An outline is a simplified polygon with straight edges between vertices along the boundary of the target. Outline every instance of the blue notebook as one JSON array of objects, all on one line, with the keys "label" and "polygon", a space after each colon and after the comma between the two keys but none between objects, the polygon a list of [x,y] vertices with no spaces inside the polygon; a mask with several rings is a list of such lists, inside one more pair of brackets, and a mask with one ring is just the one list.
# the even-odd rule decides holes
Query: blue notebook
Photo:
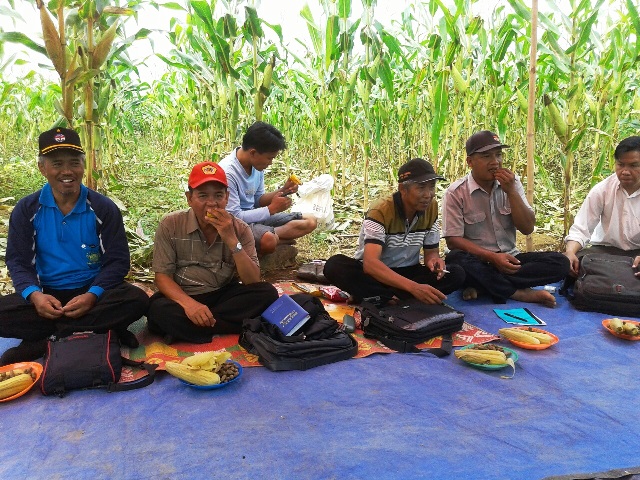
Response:
[{"label": "blue notebook", "polygon": [[535,326],[540,325],[546,325],[546,323],[534,314],[527,308],[518,308],[516,309],[494,309],[494,311],[501,319],[510,324],[523,325],[531,325]]},{"label": "blue notebook", "polygon": [[287,295],[283,294],[262,313],[262,317],[279,328],[285,336],[290,336],[300,329],[305,322],[309,320],[310,316],[307,311]]}]

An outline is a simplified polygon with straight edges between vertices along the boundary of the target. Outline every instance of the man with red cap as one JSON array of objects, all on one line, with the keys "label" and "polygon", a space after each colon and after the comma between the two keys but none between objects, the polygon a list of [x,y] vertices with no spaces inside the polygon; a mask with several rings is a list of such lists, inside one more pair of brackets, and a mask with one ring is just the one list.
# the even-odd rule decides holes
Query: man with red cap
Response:
[{"label": "man with red cap", "polygon": [[229,194],[226,174],[218,164],[204,161],[194,166],[189,177],[186,197],[189,209],[169,213],[162,218],[155,235],[153,267],[158,292],[152,296],[147,317],[149,331],[164,336],[165,344],[178,340],[194,343],[208,343],[214,334],[240,333],[243,319],[258,316],[279,297],[274,285],[261,281],[260,270],[252,232],[248,225],[226,211]]},{"label": "man with red cap", "polygon": [[467,163],[471,170],[469,174],[448,187],[443,198],[443,233],[450,251],[446,257],[447,263],[461,265],[466,272],[464,299],[476,298],[479,290],[488,292],[496,303],[505,303],[508,298],[524,302],[539,303],[549,306],[555,306],[555,298],[550,292],[530,288],[563,280],[569,271],[569,263],[566,257],[558,252],[535,252],[521,253],[516,247],[516,229],[525,235],[532,233],[535,225],[535,215],[525,196],[522,184],[513,172],[502,166],[503,160],[502,149],[510,147],[501,142],[495,133],[485,130],[472,135],[466,142]]},{"label": "man with red cap", "polygon": [[19,201],[10,216],[6,261],[16,293],[0,298],[0,337],[23,339],[21,344],[6,351],[0,361],[1,365],[34,360],[44,355],[48,336],[64,337],[78,331],[94,331],[100,333],[115,329],[122,344],[131,347],[138,347],[137,339],[126,327],[145,314],[149,298],[143,290],[124,281],[130,267],[130,255],[122,215],[113,201],[83,185],[85,154],[78,135],[74,130],[57,127],[40,134],[38,168],[47,181],[43,188]]}]

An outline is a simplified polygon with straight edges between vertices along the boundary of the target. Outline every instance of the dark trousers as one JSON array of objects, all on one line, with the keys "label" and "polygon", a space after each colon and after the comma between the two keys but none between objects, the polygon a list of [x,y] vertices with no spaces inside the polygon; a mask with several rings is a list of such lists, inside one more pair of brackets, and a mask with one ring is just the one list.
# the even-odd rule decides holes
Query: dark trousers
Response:
[{"label": "dark trousers", "polygon": [[191,322],[182,307],[177,303],[158,292],[151,297],[147,316],[149,329],[152,333],[170,335],[176,339],[192,343],[210,343],[214,334],[240,333],[242,329],[242,323],[244,319],[257,317],[271,304],[279,297],[278,292],[274,286],[266,282],[247,284],[233,283],[212,292],[191,296],[197,301],[208,306],[216,322],[213,327],[201,327]]},{"label": "dark trousers", "polygon": [[465,286],[474,287],[489,294],[496,303],[505,303],[517,290],[557,282],[564,279],[570,269],[569,260],[560,252],[537,252],[521,253],[514,256],[520,261],[521,267],[515,274],[505,274],[501,272],[493,265],[470,253],[460,250],[452,250],[446,257],[447,265],[455,264],[461,266],[466,274]]},{"label": "dark trousers", "polygon": [[[79,331],[91,331],[102,333],[111,330],[123,330],[146,313],[149,297],[143,290],[124,281],[116,287],[105,291],[91,310],[80,318],[61,317],[55,320],[40,317],[32,303],[25,301],[18,293],[0,297],[0,337],[21,339],[29,341],[34,341],[44,339],[52,335],[63,337]],[[64,305],[73,298],[86,292],[90,285],[78,289],[68,290],[55,290],[44,288],[43,292],[55,297]]]},{"label": "dark trousers", "polygon": [[[334,285],[341,289],[350,293],[356,302],[360,302],[363,298],[379,296],[385,299],[391,299],[394,295],[401,299],[412,298],[411,294],[403,290],[393,288],[380,282],[369,275],[364,273],[362,261],[341,254],[337,254],[329,258],[326,262],[323,272],[326,278]],[[462,268],[456,265],[448,265],[447,269],[451,272],[438,281],[437,274],[433,273],[424,265],[418,264],[413,266],[394,268],[390,268],[395,272],[418,283],[431,285],[445,294],[451,293],[463,285],[465,274]]]}]

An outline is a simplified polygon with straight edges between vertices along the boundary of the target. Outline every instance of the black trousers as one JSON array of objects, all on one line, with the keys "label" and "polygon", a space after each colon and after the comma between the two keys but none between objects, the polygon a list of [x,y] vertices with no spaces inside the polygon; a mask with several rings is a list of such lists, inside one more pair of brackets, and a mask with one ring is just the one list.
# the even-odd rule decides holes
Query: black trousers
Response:
[{"label": "black trousers", "polygon": [[[327,260],[323,271],[326,278],[334,285],[341,289],[350,293],[357,303],[364,298],[378,296],[389,299],[395,296],[402,299],[411,298],[411,294],[403,290],[393,288],[380,282],[364,272],[362,261],[340,254],[336,254]],[[421,264],[406,267],[390,268],[395,272],[418,283],[430,285],[444,293],[448,294],[458,289],[463,285],[465,274],[462,268],[456,265],[448,265],[447,269],[451,272],[438,281],[437,275]]]},{"label": "black trousers", "polygon": [[474,287],[489,294],[496,303],[506,303],[506,299],[510,298],[517,290],[557,282],[564,279],[570,269],[569,260],[560,252],[537,252],[521,253],[515,256],[520,261],[521,267],[515,274],[505,274],[501,272],[493,265],[470,253],[460,250],[452,250],[446,257],[447,265],[455,264],[461,266],[466,274],[465,286]]},{"label": "black trousers", "polygon": [[175,339],[193,343],[209,343],[214,334],[240,333],[242,329],[242,323],[244,319],[257,317],[271,304],[278,298],[278,290],[268,282],[260,282],[247,285],[233,283],[213,292],[191,296],[197,301],[209,307],[216,322],[213,327],[201,327],[191,322],[181,306],[158,292],[151,297],[147,316],[149,329],[152,333],[172,335]]},{"label": "black trousers", "polygon": [[[104,291],[95,306],[86,314],[78,318],[61,317],[55,320],[43,318],[39,316],[33,304],[24,300],[21,295],[16,293],[0,297],[0,337],[21,339],[29,341],[34,341],[44,339],[52,335],[63,337],[79,331],[91,331],[102,333],[111,330],[124,330],[132,323],[147,313],[149,297],[143,290],[126,282],[124,282],[114,288]],[[58,299],[63,305],[76,296],[85,293],[89,289],[90,285],[78,289],[68,290],[55,290],[43,288],[43,292],[51,295]]]}]

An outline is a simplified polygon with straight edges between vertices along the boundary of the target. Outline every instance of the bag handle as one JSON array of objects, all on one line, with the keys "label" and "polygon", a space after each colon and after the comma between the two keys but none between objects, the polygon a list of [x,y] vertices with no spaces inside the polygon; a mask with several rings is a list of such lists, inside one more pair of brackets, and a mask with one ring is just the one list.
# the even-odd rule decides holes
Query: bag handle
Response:
[{"label": "bag handle", "polygon": [[140,361],[134,361],[124,357],[122,357],[122,363],[125,365],[143,368],[148,374],[140,379],[129,382],[119,383],[112,382],[107,385],[107,392],[126,391],[146,387],[154,382],[156,370],[158,366],[157,364],[151,364]]}]

